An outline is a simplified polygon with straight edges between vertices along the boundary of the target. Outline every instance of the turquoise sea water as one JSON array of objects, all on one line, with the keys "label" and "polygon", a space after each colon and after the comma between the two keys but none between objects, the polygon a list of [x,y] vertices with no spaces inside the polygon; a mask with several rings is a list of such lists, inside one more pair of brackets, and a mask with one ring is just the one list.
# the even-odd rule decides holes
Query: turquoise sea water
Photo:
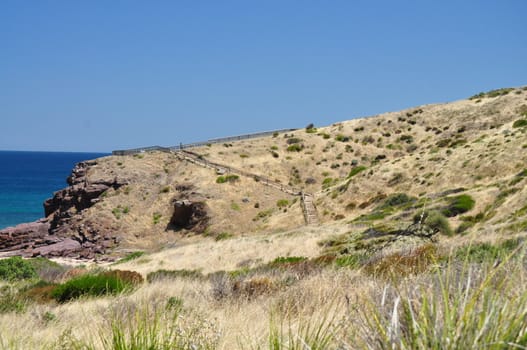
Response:
[{"label": "turquoise sea water", "polygon": [[0,229],[21,223],[34,221],[44,216],[43,201],[52,197],[54,192],[67,186],[66,179],[77,162],[93,159],[107,155],[100,153],[33,152],[11,151],[0,151]]}]

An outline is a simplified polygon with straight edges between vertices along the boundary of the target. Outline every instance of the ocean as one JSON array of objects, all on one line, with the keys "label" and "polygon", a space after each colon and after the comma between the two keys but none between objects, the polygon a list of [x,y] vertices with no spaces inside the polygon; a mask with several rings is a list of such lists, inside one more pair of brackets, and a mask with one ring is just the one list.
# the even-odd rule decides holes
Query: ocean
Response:
[{"label": "ocean", "polygon": [[43,202],[48,198],[52,197],[54,192],[67,186],[66,179],[77,162],[97,158],[109,155],[102,153],[79,153],[55,152],[0,151],[0,229],[16,225],[21,223],[34,221],[44,216]]}]

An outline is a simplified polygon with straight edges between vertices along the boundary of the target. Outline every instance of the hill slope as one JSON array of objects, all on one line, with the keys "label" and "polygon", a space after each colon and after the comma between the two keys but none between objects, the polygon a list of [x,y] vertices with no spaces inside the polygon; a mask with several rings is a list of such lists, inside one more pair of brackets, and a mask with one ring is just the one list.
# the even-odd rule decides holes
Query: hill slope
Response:
[{"label": "hill slope", "polygon": [[[180,152],[149,152],[126,156],[110,156],[80,165],[73,174],[69,191],[57,194],[47,210],[51,236],[74,239],[86,252],[80,254],[74,249],[68,255],[85,257],[131,250],[158,250],[180,242],[208,237],[220,239],[233,236],[285,232],[305,225],[301,192],[310,194],[319,216],[311,220],[321,227],[333,221],[353,233],[371,230],[366,240],[374,236],[386,242],[386,236],[412,236],[437,240],[437,229],[419,233],[411,228],[414,221],[425,221],[429,213],[438,212],[447,217],[451,229],[467,234],[503,233],[507,235],[526,231],[527,128],[522,121],[527,119],[527,88],[497,90],[453,103],[419,106],[411,109],[337,123],[326,127],[310,127],[272,136],[203,146]],[[448,208],[464,198],[473,201],[463,212],[448,212]]]}]

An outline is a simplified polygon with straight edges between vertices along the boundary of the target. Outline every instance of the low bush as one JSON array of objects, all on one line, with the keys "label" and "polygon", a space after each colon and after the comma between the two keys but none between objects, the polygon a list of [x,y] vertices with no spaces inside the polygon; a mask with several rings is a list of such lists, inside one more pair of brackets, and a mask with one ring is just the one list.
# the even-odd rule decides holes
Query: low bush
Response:
[{"label": "low bush", "polygon": [[157,213],[153,213],[152,220],[153,218],[153,224],[155,225],[159,223],[162,216],[162,214],[155,212]]},{"label": "low bush", "polygon": [[350,137],[349,136],[341,135],[343,134],[339,134],[335,136],[335,140],[341,142],[348,142],[350,141]]},{"label": "low bush", "polygon": [[363,171],[367,169],[365,166],[357,166],[353,168],[352,169],[348,175],[347,179],[353,177]]},{"label": "low bush", "polygon": [[307,125],[305,129],[306,133],[315,133],[317,132],[317,128],[314,127],[314,124],[310,123],[311,124]]},{"label": "low bush", "polygon": [[269,209],[262,211],[258,212],[256,216],[253,219],[253,221],[257,221],[262,219],[266,219],[267,218],[273,214],[273,209]]},{"label": "low bush", "polygon": [[287,151],[290,152],[299,152],[303,150],[305,145],[296,143],[287,147]]},{"label": "low bush", "polygon": [[7,285],[0,288],[0,314],[16,312],[14,313],[21,313],[26,311],[27,301],[22,298],[19,292],[12,286]]},{"label": "low bush", "polygon": [[307,260],[307,258],[305,257],[292,256],[288,257],[278,257],[273,260],[270,264],[272,266],[279,266],[285,264],[297,263],[303,261]]},{"label": "low bush", "polygon": [[511,88],[500,88],[502,89],[497,89],[486,92],[481,92],[477,94],[470,97],[469,99],[472,100],[479,100],[482,98],[490,98],[502,96],[506,95],[515,89]]},{"label": "low bush", "polygon": [[[441,212],[434,210],[424,213],[423,218],[423,222],[422,223],[429,227],[433,230],[448,236],[452,235],[453,232],[451,228],[448,220]],[[415,217],[414,216],[414,221],[417,222],[421,219],[421,213],[417,213]]]},{"label": "low bush", "polygon": [[294,137],[290,137],[292,138],[287,139],[286,143],[289,145],[298,144],[302,142],[303,140],[299,138]]},{"label": "low bush", "polygon": [[353,254],[351,255],[344,255],[340,256],[335,259],[335,265],[342,268],[344,267],[353,268],[357,268],[361,266],[366,260],[366,256],[363,254]]},{"label": "low bush", "polygon": [[225,240],[233,237],[233,234],[228,232],[222,232],[215,236],[215,240],[218,241]]},{"label": "low bush", "polygon": [[91,296],[114,295],[130,290],[138,283],[137,273],[129,271],[111,271],[106,273],[94,274],[88,274],[77,277],[55,287],[51,293],[52,297],[58,302],[63,303],[80,297]]},{"label": "low bush", "polygon": [[461,260],[466,260],[470,262],[480,263],[487,262],[493,262],[498,259],[506,259],[512,252],[518,248],[522,241],[518,239],[510,239],[494,245],[486,242],[465,246],[460,248],[454,253],[454,257]]},{"label": "low bush", "polygon": [[334,185],[337,181],[337,179],[334,179],[330,177],[328,177],[324,179],[322,183],[322,188],[325,189],[330,187]]},{"label": "low bush", "polygon": [[223,175],[218,177],[216,180],[216,183],[220,184],[230,182],[228,183],[233,183],[239,180],[239,176],[234,174],[230,174],[223,176]]},{"label": "low bush", "polygon": [[289,201],[290,200],[285,199],[281,199],[279,200],[278,200],[276,204],[278,208],[281,208],[279,209],[286,207],[290,204]]},{"label": "low bush", "polygon": [[17,256],[1,260],[0,261],[0,280],[8,281],[12,281],[36,278],[37,274],[36,270],[33,264],[29,261]]},{"label": "low bush", "polygon": [[412,203],[416,201],[416,198],[407,195],[403,193],[396,193],[387,197],[383,204],[379,206],[379,209],[383,209],[392,207],[401,206],[407,204]]},{"label": "low bush", "polygon": [[399,142],[407,142],[405,143],[410,144],[414,142],[414,140],[413,136],[404,134],[406,135],[401,135],[398,139]]},{"label": "low bush", "polygon": [[447,198],[448,203],[449,202],[447,207],[443,208],[441,212],[448,217],[453,217],[458,215],[470,211],[475,206],[475,201],[470,195],[464,194],[459,196],[451,197]]},{"label": "low bush", "polygon": [[519,119],[514,122],[512,126],[514,127],[512,128],[518,128],[527,126],[527,119]]}]

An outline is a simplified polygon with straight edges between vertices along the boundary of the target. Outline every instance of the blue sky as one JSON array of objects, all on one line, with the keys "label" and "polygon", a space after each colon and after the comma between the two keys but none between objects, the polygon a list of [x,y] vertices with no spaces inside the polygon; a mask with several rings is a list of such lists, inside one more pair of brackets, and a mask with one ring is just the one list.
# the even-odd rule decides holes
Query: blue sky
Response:
[{"label": "blue sky", "polygon": [[310,123],[321,126],[344,120],[430,103],[453,101],[490,89],[527,84],[527,0],[403,1],[132,1],[5,1],[0,1],[0,150],[109,151],[113,149],[152,145],[167,146],[225,136],[282,128],[303,127]]}]

